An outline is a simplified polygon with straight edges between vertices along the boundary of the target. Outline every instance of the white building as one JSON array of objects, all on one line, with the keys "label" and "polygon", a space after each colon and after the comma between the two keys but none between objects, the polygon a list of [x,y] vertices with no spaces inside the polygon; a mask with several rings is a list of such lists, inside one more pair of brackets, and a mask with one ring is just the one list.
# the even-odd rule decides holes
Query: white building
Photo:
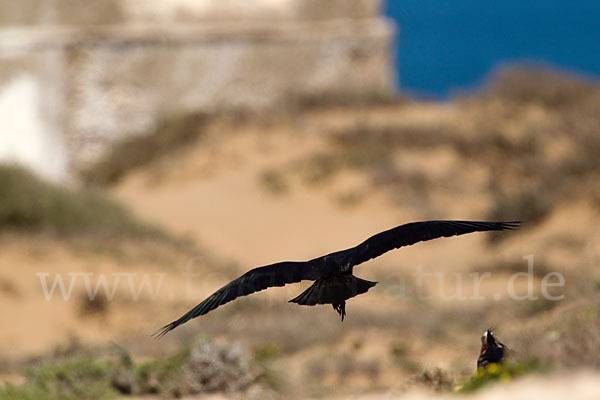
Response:
[{"label": "white building", "polygon": [[184,112],[236,109],[271,109],[299,98],[315,96],[373,97],[391,95],[394,85],[391,45],[395,27],[379,15],[379,2],[375,0],[203,0],[46,0],[42,2],[35,0],[0,0],[0,124],[0,160],[19,162],[54,180],[68,180],[74,171],[97,158],[113,141],[125,135],[147,132],[162,117]]}]

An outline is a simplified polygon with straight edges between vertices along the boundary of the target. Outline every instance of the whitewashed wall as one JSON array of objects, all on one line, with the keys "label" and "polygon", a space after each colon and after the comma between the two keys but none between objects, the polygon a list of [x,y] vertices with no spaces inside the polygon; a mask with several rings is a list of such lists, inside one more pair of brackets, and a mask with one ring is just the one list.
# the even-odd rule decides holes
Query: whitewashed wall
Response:
[{"label": "whitewashed wall", "polygon": [[[128,18],[134,22],[97,25],[57,25],[49,22],[65,19],[64,12],[39,11],[45,22],[27,27],[8,24],[0,32],[0,160],[18,161],[55,180],[68,180],[73,173],[101,156],[110,144],[124,136],[147,132],[162,117],[184,112],[241,109],[269,110],[306,96],[374,97],[390,95],[394,89],[392,58],[389,50],[395,28],[377,15],[374,1],[357,2],[352,8],[350,0],[333,0],[327,8],[312,0],[255,0],[242,7],[237,0],[220,3],[208,0],[192,3],[181,0],[124,0],[118,18]],[[250,13],[251,4],[265,13]],[[340,18],[334,18],[337,3]],[[152,20],[162,14],[160,23]],[[237,18],[232,12],[237,6]]]}]

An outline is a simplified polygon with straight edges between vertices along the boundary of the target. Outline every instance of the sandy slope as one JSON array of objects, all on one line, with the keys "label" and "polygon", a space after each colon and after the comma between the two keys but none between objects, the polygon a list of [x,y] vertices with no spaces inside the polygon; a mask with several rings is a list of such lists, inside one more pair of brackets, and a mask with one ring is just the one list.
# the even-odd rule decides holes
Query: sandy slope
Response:
[{"label": "sandy slope", "polygon": [[[364,170],[344,170],[324,184],[306,184],[302,164],[314,153],[329,149],[331,132],[354,128],[358,123],[373,126],[452,126],[470,123],[466,112],[449,105],[414,105],[365,109],[313,111],[301,115],[240,122],[220,120],[211,123],[203,140],[150,166],[131,172],[111,192],[136,214],[200,245],[198,253],[156,250],[154,245],[134,244],[136,257],[122,256],[121,251],[73,251],[72,245],[42,238],[4,237],[0,243],[0,314],[9,321],[0,331],[1,355],[12,360],[41,353],[74,337],[86,343],[101,345],[115,339],[137,354],[163,354],[201,333],[241,342],[250,347],[272,342],[284,349],[280,362],[286,373],[288,390],[301,396],[331,394],[369,399],[390,398],[403,393],[416,370],[442,368],[458,378],[470,374],[478,352],[480,331],[494,323],[507,338],[512,338],[528,315],[523,313],[525,305],[493,300],[492,293],[506,294],[507,272],[496,273],[480,287],[487,300],[477,302],[451,295],[458,289],[451,274],[484,271],[502,263],[525,266],[524,255],[535,254],[552,267],[589,268],[597,254],[598,235],[593,234],[598,215],[583,199],[576,209],[558,207],[544,223],[511,236],[497,246],[488,246],[485,235],[478,234],[430,242],[393,252],[355,269],[358,276],[382,282],[367,295],[353,299],[348,305],[349,319],[342,325],[329,307],[307,308],[285,303],[307,285],[303,284],[277,289],[239,300],[181,328],[157,345],[147,334],[181,314],[221,285],[251,267],[287,259],[302,260],[357,244],[368,236],[401,223],[426,219],[482,219],[490,203],[488,169],[460,157],[452,148],[440,146],[400,150],[394,161],[404,172],[422,174],[435,184],[422,199],[411,187],[395,192],[373,184]],[[74,287],[75,297],[68,302],[57,296],[45,301],[38,272],[67,275],[74,272],[90,272],[114,277],[118,273],[135,273],[136,285],[146,273],[156,285],[159,274],[166,274],[155,299],[145,293],[135,301],[124,278],[104,313],[80,313],[85,286],[79,281]],[[574,393],[589,394],[588,385],[598,377],[588,372],[573,377],[537,378],[480,393],[480,398],[497,398],[541,388],[556,395],[562,393],[559,382],[573,382]],[[443,284],[433,278],[424,282],[424,292],[432,297],[421,300],[415,293],[413,272],[419,267],[428,272],[445,273]],[[282,171],[286,191],[276,194],[263,183],[264,173]],[[473,295],[472,282],[464,280],[461,289],[465,297]],[[183,276],[189,265],[198,276]],[[394,358],[393,348],[403,349],[399,358]]]}]

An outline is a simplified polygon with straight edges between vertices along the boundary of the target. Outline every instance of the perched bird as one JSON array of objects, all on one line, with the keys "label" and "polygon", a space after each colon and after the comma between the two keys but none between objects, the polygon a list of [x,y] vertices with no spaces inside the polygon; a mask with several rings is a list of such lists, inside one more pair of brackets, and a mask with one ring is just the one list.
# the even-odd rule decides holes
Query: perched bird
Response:
[{"label": "perched bird", "polygon": [[500,363],[504,360],[506,346],[501,342],[493,336],[492,329],[490,328],[484,332],[481,338],[481,349],[480,354],[477,361],[477,369],[484,368],[491,363]]},{"label": "perched bird", "polygon": [[437,238],[459,235],[480,231],[491,231],[512,230],[519,227],[520,222],[487,222],[439,220],[408,223],[374,235],[355,247],[332,253],[307,261],[300,262],[286,261],[252,269],[215,292],[195,307],[176,320],[166,325],[155,333],[155,337],[161,337],[178,326],[196,317],[203,315],[216,308],[239,297],[269,288],[307,280],[316,281],[308,289],[290,301],[302,305],[331,304],[343,320],[346,314],[345,309],[346,300],[367,291],[377,283],[358,278],[353,275],[353,267],[394,249]]}]

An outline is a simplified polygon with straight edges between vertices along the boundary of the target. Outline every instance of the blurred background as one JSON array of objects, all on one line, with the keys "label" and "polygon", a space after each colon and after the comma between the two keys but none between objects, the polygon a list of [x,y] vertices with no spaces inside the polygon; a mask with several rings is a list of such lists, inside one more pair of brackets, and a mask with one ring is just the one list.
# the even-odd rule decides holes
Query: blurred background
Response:
[{"label": "blurred background", "polygon": [[[473,1],[277,0],[49,0],[42,2],[0,0],[0,316],[0,399],[152,397],[221,398],[443,398],[461,390],[486,399],[533,393],[545,398],[597,398],[600,360],[600,185],[600,89],[599,6],[590,1],[505,2],[491,5]],[[380,283],[367,294],[349,300],[344,323],[330,307],[302,307],[286,302],[308,287],[308,282],[270,290],[237,300],[184,325],[157,342],[150,334],[185,312],[221,286],[251,268],[283,260],[304,260],[356,245],[370,235],[407,222],[429,219],[525,220],[522,230],[494,235],[478,234],[429,242],[392,252],[354,269],[357,276]],[[507,368],[483,377],[474,373],[483,331],[491,326],[511,351]]]},{"label": "blurred background", "polygon": [[570,71],[596,79],[600,70],[600,45],[596,39],[598,35],[597,21],[600,17],[600,8],[592,1],[584,0],[568,3],[558,0],[539,2],[531,0],[520,1],[510,0],[497,4],[489,4],[473,0],[452,1],[448,0],[428,0],[424,1],[404,0],[385,2],[385,14],[396,21],[400,31],[396,61],[400,87],[413,93],[440,99],[457,93],[475,89],[486,82],[491,72],[511,63],[531,63],[540,67],[544,66],[561,71]]}]

